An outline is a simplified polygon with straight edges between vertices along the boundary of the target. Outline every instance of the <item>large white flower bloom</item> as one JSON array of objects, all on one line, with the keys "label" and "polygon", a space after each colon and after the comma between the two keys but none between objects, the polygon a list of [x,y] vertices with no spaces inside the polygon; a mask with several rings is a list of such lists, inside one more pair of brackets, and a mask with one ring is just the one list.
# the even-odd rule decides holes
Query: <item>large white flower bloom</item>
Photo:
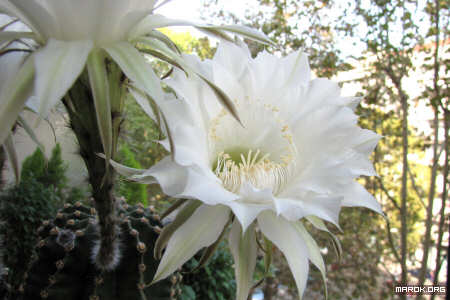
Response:
[{"label": "large white flower bloom", "polygon": [[223,31],[227,31],[237,33],[267,42],[267,38],[253,30],[236,26],[220,27],[200,25],[184,21],[169,19],[153,13],[156,0],[0,0],[0,13],[15,17],[28,26],[31,31],[0,31],[0,46],[18,39],[33,39],[37,46],[31,49],[33,53],[24,64],[13,80],[14,84],[0,92],[0,145],[8,134],[11,127],[29,95],[29,87],[34,84],[34,93],[39,104],[39,113],[45,117],[48,112],[66,93],[87,65],[98,116],[104,147],[109,150],[110,104],[104,61],[105,56],[109,56],[117,63],[128,78],[134,81],[135,85],[147,93],[156,101],[161,97],[161,90],[156,76],[143,57],[133,46],[138,42],[145,45],[160,57],[172,62],[179,60],[174,46],[168,38],[154,29],[174,25],[191,25],[215,34],[227,36]]},{"label": "large white flower bloom", "polygon": [[374,132],[359,128],[354,110],[360,99],[341,97],[338,84],[323,78],[311,80],[307,57],[299,51],[281,59],[264,52],[253,59],[246,47],[222,42],[212,60],[201,62],[191,56],[190,60],[208,78],[229,95],[236,105],[241,125],[215,100],[216,96],[205,83],[194,78],[187,80],[180,71],[166,82],[175,90],[176,97],[161,104],[160,108],[167,121],[169,134],[174,148],[173,158],[168,156],[147,171],[137,171],[117,165],[118,170],[136,180],[143,182],[157,181],[165,193],[178,198],[191,199],[184,204],[173,223],[164,230],[156,251],[168,244],[154,280],[159,280],[166,277],[203,247],[209,246],[217,240],[230,220],[230,215],[235,216],[229,237],[230,247],[235,259],[238,288],[238,299],[246,299],[256,261],[256,245],[254,228],[257,223],[263,234],[285,254],[301,296],[306,285],[309,258],[322,272],[325,268],[318,248],[299,220],[306,218],[321,230],[326,229],[322,220],[338,225],[339,212],[342,206],[364,206],[381,213],[379,204],[355,179],[362,175],[371,176],[376,175],[368,157],[380,138]]}]

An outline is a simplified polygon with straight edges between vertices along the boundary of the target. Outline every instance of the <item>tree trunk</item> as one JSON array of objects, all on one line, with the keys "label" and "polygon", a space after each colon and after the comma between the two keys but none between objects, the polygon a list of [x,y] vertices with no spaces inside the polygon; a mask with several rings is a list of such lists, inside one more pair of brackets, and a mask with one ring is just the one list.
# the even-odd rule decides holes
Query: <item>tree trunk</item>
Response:
[{"label": "tree trunk", "polygon": [[[425,281],[428,268],[428,262],[429,250],[431,246],[431,231],[433,223],[433,205],[435,193],[436,178],[439,158],[438,150],[439,140],[439,104],[442,100],[438,83],[439,79],[439,71],[440,67],[439,60],[440,34],[439,20],[440,16],[440,5],[439,0],[435,0],[434,16],[435,42],[435,47],[433,55],[434,62],[433,69],[433,99],[431,99],[431,104],[434,110],[434,119],[433,123],[434,127],[433,161],[431,172],[430,186],[428,196],[428,203],[426,219],[426,227],[425,236],[423,244],[423,254],[419,276],[419,284],[423,285]],[[440,242],[437,246],[437,251],[440,247]],[[444,176],[444,187],[446,184]],[[444,108],[444,116],[445,112],[446,108]],[[446,155],[447,153],[447,149],[445,149]],[[445,206],[443,206],[444,210],[445,212]],[[437,260],[439,260],[439,254]]]},{"label": "tree trunk", "polygon": [[[448,183],[447,181],[449,170],[449,133],[450,111],[445,109],[444,114],[444,154],[445,156],[443,174],[443,186],[441,198],[442,199],[440,213],[440,218],[438,228],[438,237],[436,243],[436,248],[437,250],[435,268],[433,282],[434,286],[438,284],[438,279],[439,275],[442,265],[443,259],[442,254],[445,246],[442,245],[443,236],[445,228],[446,218],[445,211],[446,207],[446,203],[448,196],[448,192],[447,187]],[[435,297],[434,295],[430,298],[433,300]]]},{"label": "tree trunk", "polygon": [[419,280],[418,284],[423,285],[425,281],[428,268],[428,263],[429,251],[432,243],[431,238],[431,231],[433,223],[433,205],[434,201],[437,171],[439,156],[438,152],[439,140],[438,142],[439,134],[439,111],[437,107],[434,107],[434,118],[433,122],[434,130],[433,157],[432,165],[431,169],[430,184],[428,195],[428,201],[426,213],[425,230],[425,234],[423,244],[423,255],[421,263],[421,268],[419,274]]},{"label": "tree trunk", "polygon": [[274,277],[270,276],[265,279],[265,283],[263,291],[264,295],[264,300],[274,300],[274,296],[276,295],[277,287]]},{"label": "tree trunk", "polygon": [[[402,161],[403,165],[402,170],[401,202],[401,212],[400,210],[401,218],[401,270],[402,268],[401,277],[401,283],[406,286],[408,277],[407,271],[408,272],[406,263],[407,255],[407,235],[408,231],[407,224],[407,189],[408,167],[408,106],[407,99],[406,95],[401,95],[401,104],[403,120],[402,121],[402,157],[403,155]],[[406,299],[406,295],[402,295],[402,299]]]}]

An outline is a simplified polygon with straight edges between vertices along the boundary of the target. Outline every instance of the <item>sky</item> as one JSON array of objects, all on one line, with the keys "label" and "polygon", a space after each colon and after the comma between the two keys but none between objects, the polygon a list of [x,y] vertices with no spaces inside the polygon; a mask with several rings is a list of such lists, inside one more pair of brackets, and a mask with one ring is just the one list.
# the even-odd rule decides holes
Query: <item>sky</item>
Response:
[{"label": "sky", "polygon": [[[204,4],[205,0],[172,0],[167,3],[157,10],[157,12],[169,17],[175,18],[179,18],[193,20],[201,20],[201,15],[200,11]],[[256,1],[242,0],[229,0],[225,1],[221,1],[221,6],[226,10],[234,13],[241,17],[247,3],[255,2]]]}]

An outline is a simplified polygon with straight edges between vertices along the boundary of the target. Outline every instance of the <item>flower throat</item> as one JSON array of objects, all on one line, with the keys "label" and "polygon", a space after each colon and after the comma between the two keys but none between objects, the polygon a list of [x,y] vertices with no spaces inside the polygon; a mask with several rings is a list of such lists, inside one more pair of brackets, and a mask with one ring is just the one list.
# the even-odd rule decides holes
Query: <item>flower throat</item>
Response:
[{"label": "flower throat", "polygon": [[233,151],[222,152],[218,154],[217,161],[213,167],[216,176],[221,179],[223,186],[228,190],[234,193],[238,193],[242,185],[246,182],[250,183],[255,187],[261,189],[271,188],[274,195],[277,194],[287,182],[289,171],[289,166],[288,162],[277,163],[269,159],[270,153],[262,154],[260,150],[251,150],[237,149]]}]

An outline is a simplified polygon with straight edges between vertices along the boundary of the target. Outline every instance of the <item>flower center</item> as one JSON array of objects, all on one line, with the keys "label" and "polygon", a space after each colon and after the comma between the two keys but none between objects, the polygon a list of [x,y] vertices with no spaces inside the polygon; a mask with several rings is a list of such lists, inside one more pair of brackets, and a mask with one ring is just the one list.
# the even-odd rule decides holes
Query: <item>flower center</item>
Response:
[{"label": "flower center", "polygon": [[288,162],[277,163],[269,159],[270,154],[262,154],[259,149],[255,151],[249,149],[247,152],[238,150],[219,153],[214,169],[216,176],[221,180],[224,187],[228,190],[234,193],[238,193],[242,185],[246,182],[250,183],[255,187],[262,189],[271,188],[274,195],[278,193],[288,181],[290,170]]},{"label": "flower center", "polygon": [[297,151],[290,128],[282,119],[277,107],[257,100],[246,99],[235,102],[243,125],[239,124],[228,112],[223,109],[210,121],[209,136],[213,160],[211,164],[216,176],[221,180],[224,188],[234,193],[239,193],[243,184],[248,183],[259,189],[271,189],[273,194],[277,194],[284,188],[292,174],[297,157]]}]

